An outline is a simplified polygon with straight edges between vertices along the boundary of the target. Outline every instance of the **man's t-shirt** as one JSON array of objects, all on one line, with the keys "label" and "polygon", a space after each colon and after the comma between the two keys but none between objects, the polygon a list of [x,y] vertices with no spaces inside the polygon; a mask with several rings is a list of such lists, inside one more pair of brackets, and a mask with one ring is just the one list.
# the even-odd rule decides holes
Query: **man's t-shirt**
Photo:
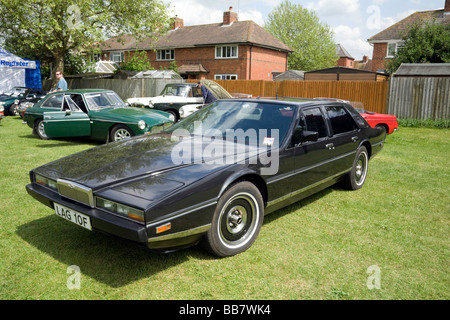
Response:
[{"label": "man's t-shirt", "polygon": [[61,78],[58,82],[56,89],[57,90],[62,89],[60,90],[64,90],[63,91],[68,89],[67,83],[65,79],[63,78]]}]

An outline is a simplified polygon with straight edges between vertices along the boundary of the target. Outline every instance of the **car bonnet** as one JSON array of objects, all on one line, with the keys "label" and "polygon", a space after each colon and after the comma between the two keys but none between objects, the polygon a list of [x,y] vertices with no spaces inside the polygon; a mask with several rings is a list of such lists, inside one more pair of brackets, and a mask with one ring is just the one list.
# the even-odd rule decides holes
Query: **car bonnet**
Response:
[{"label": "car bonnet", "polygon": [[[227,140],[221,147],[224,152],[218,160],[214,162],[214,155],[207,156],[205,150],[211,149],[211,142],[194,142],[195,138],[175,139],[166,134],[158,134],[137,137],[92,148],[49,163],[33,170],[37,174],[41,175],[53,180],[62,179],[73,181],[94,189],[135,181],[139,179],[191,166],[201,177],[203,169],[198,166],[210,166],[206,171],[231,165],[222,159],[229,159],[229,155],[237,155],[236,150],[245,153],[255,155],[257,151],[257,147],[250,151],[244,147],[237,149],[230,145],[235,143]],[[179,155],[185,151],[189,157]],[[182,178],[180,182],[187,182]],[[204,156],[198,157],[199,153]],[[193,147],[192,151],[187,149]]]}]

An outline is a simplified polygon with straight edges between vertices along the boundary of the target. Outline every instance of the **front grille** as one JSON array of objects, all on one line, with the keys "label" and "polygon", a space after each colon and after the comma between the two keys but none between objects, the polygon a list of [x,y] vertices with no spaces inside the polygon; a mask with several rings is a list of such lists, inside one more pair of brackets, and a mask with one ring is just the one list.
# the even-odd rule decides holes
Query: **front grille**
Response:
[{"label": "front grille", "polygon": [[59,179],[57,181],[58,190],[59,194],[65,197],[75,201],[80,202],[94,208],[94,199],[92,189],[76,183],[67,180]]}]

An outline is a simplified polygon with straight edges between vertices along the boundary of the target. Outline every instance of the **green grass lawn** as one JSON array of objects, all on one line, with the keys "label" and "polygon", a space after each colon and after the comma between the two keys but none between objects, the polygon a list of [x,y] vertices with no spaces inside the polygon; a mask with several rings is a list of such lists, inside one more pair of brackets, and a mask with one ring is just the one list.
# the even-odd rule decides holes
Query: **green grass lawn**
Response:
[{"label": "green grass lawn", "polygon": [[[146,249],[100,233],[87,231],[56,216],[53,211],[31,198],[25,191],[30,169],[73,153],[99,145],[88,140],[74,139],[43,141],[32,135],[29,127],[22,125],[20,117],[7,117],[0,122],[0,186],[1,190],[0,211],[0,299],[282,299],[450,299],[450,272],[449,230],[450,135],[448,129],[404,128],[387,138],[384,150],[371,161],[367,180],[363,189],[352,192],[333,187],[291,206],[267,216],[257,241],[247,252],[230,258],[218,259],[210,256],[198,246],[167,255],[152,253]],[[68,268],[74,265],[81,269],[80,289],[68,289],[72,274]],[[380,289],[369,289],[367,284],[373,275],[367,268],[378,268]]]}]

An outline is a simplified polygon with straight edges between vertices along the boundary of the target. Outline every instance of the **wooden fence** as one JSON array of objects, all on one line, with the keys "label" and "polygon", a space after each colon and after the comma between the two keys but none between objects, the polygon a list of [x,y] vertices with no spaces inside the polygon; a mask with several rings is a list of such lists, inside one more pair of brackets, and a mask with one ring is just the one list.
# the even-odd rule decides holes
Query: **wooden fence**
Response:
[{"label": "wooden fence", "polygon": [[[184,80],[162,79],[67,79],[69,89],[107,89],[115,91],[121,98],[125,100],[129,98],[140,97],[153,97],[159,95],[167,83],[177,83],[184,82]],[[50,90],[51,81],[49,80],[43,82],[43,88],[46,92]]]},{"label": "wooden fence", "polygon": [[388,81],[379,82],[359,81],[281,81],[281,82],[257,80],[214,80],[231,93],[241,93],[250,94],[254,97],[291,97],[310,98],[321,97],[334,98],[358,102],[362,102],[366,109],[374,112],[387,113],[387,97],[389,85]]},{"label": "wooden fence", "polygon": [[429,119],[433,120],[450,119],[450,77],[408,77],[394,76],[391,80],[389,104],[388,113],[395,114],[398,118]]}]

